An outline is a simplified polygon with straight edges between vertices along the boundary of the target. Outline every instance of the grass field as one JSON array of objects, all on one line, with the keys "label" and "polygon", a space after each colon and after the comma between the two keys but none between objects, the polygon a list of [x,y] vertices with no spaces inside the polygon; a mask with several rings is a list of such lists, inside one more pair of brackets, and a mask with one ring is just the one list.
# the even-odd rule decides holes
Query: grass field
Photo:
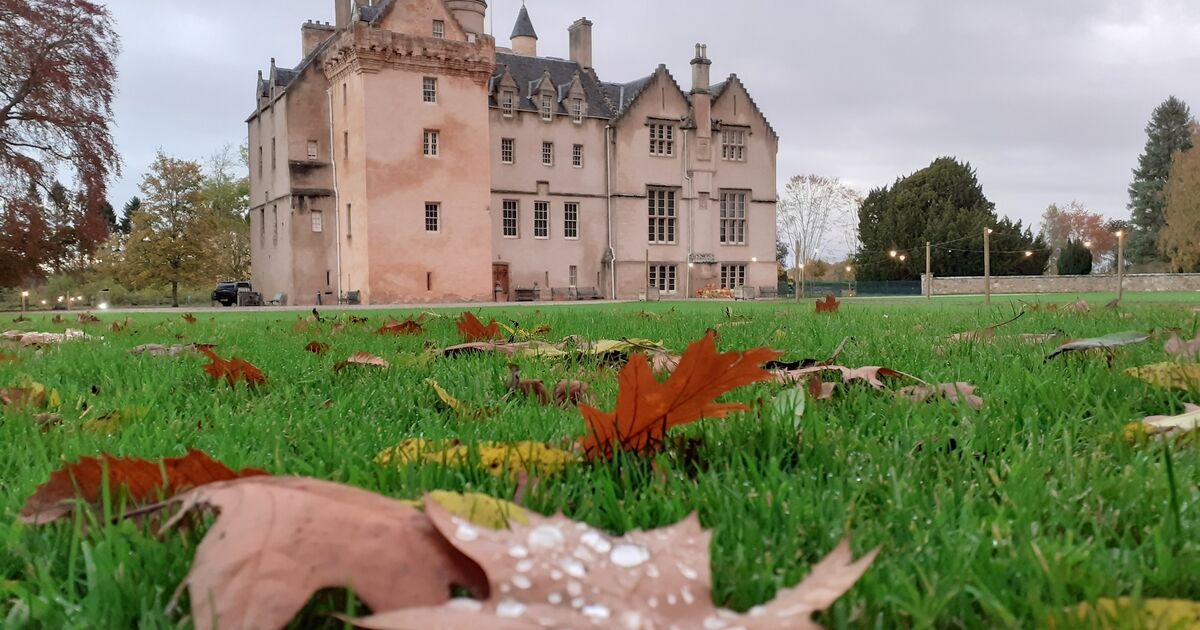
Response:
[{"label": "grass field", "polygon": [[[1006,298],[989,307],[964,299],[934,302],[874,300],[847,302],[836,315],[815,315],[812,304],[731,304],[736,320],[727,319],[724,304],[609,305],[484,310],[484,316],[552,327],[551,341],[573,333],[591,339],[647,337],[678,351],[716,325],[722,350],[770,346],[793,358],[825,358],[846,335],[855,338],[840,363],[887,366],[933,382],[971,381],[987,402],[980,412],[942,402],[914,404],[861,387],[830,401],[811,401],[798,427],[761,406],[723,421],[707,420],[677,432],[703,439],[696,454],[666,453],[657,472],[643,466],[581,465],[542,479],[525,504],[542,514],[558,511],[611,532],[668,525],[695,511],[713,534],[714,601],[741,610],[772,598],[778,587],[794,584],[845,535],[852,535],[856,554],[882,544],[880,557],[860,582],[817,620],[828,627],[1034,627],[1077,602],[1115,596],[1200,598],[1200,452],[1182,448],[1171,453],[1172,475],[1161,444],[1129,445],[1120,437],[1123,424],[1146,415],[1176,413],[1200,396],[1154,389],[1121,373],[1128,367],[1165,360],[1160,339],[1119,351],[1111,368],[1102,356],[1069,356],[1043,363],[1054,343],[1035,345],[1001,339],[934,351],[938,337],[1007,320],[1018,306]],[[279,475],[303,475],[343,482],[395,497],[414,498],[432,489],[471,490],[511,498],[515,482],[474,470],[427,465],[398,469],[373,464],[376,453],[409,437],[562,442],[585,431],[579,412],[504,397],[507,359],[494,356],[423,359],[426,341],[445,346],[459,341],[451,318],[429,321],[423,337],[385,337],[372,333],[385,319],[375,312],[370,322],[335,333],[294,333],[295,313],[204,314],[191,326],[174,313],[134,316],[131,329],[113,334],[106,323],[89,330],[105,340],[75,342],[0,364],[0,387],[16,383],[24,374],[60,392],[64,423],[43,433],[27,410],[0,414],[0,612],[10,626],[104,628],[187,626],[188,618],[163,611],[187,571],[199,533],[158,538],[129,522],[83,533],[69,522],[33,529],[14,522],[24,501],[65,459],[101,453],[156,458],[200,448],[232,467],[259,466]],[[1128,304],[1117,313],[1094,303],[1091,313],[1033,312],[999,332],[1030,333],[1059,329],[1072,339],[1128,330],[1194,327],[1191,301]],[[258,391],[213,384],[202,371],[200,357],[134,357],[127,350],[141,343],[178,343],[178,339],[218,344],[221,356],[239,355],[261,368],[270,382]],[[611,409],[617,392],[612,368],[533,358],[517,360],[526,378],[577,378],[590,383],[599,408]],[[431,376],[469,404],[501,406],[493,418],[466,422],[441,409],[423,380]],[[392,361],[387,371],[331,371],[331,364],[361,349]],[[331,594],[312,605],[297,627],[331,625],[319,612],[346,606]],[[783,386],[758,383],[725,397],[750,404],[773,398]],[[109,411],[124,411],[125,421],[110,432],[85,430],[84,423]],[[38,314],[31,323],[4,326],[24,330],[63,330]],[[303,351],[313,339],[333,346],[325,357]]]}]

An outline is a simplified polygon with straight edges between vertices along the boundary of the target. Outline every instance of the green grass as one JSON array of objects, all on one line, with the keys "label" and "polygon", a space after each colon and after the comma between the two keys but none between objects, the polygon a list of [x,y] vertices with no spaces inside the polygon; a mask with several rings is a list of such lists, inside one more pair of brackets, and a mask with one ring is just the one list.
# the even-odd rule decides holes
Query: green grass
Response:
[{"label": "green grass", "polygon": [[[1120,439],[1123,424],[1144,415],[1177,412],[1199,396],[1153,389],[1120,373],[1125,368],[1164,359],[1159,341],[1120,351],[1111,369],[1102,357],[1067,357],[1044,365],[1047,348],[1004,341],[933,351],[936,337],[1007,320],[1018,307],[1006,297],[990,307],[969,300],[848,301],[837,315],[816,316],[811,302],[732,304],[749,323],[719,326],[722,350],[768,345],[793,358],[824,357],[847,335],[857,338],[842,357],[844,365],[885,365],[934,382],[971,381],[988,402],[980,412],[942,402],[917,405],[858,388],[832,401],[811,403],[799,426],[763,411],[702,422],[679,433],[703,439],[696,456],[664,455],[665,477],[641,464],[579,466],[543,480],[526,504],[543,514],[558,511],[613,532],[668,525],[695,511],[715,535],[712,554],[715,602],[742,610],[770,599],[779,587],[793,584],[843,536],[852,535],[856,554],[883,545],[874,568],[818,621],[829,627],[1033,627],[1078,601],[1120,595],[1200,599],[1200,451],[1183,449],[1172,452],[1173,480],[1168,477],[1162,445],[1131,446]],[[292,333],[295,313],[203,314],[194,326],[172,313],[134,316],[134,327],[119,334],[94,326],[105,341],[77,342],[0,365],[0,387],[27,375],[62,393],[64,425],[42,433],[28,412],[0,414],[0,615],[10,626],[99,628],[188,626],[188,618],[163,613],[202,532],[158,538],[131,522],[81,532],[76,522],[31,529],[14,523],[24,499],[66,459],[99,453],[156,458],[199,447],[232,467],[258,466],[277,474],[314,476],[408,499],[433,489],[472,490],[509,498],[515,483],[480,472],[427,465],[398,470],[374,465],[375,453],[408,437],[560,441],[583,433],[580,414],[523,400],[502,402],[507,360],[495,357],[419,360],[425,338],[376,336],[383,315],[337,335]],[[553,326],[552,340],[573,333],[590,338],[649,337],[679,350],[725,320],[725,304],[680,303],[485,310],[487,316]],[[1057,328],[1076,338],[1133,329],[1194,326],[1189,302],[1142,304],[1132,301],[1119,313],[1099,308],[1088,314],[1032,312],[1001,332],[1041,332]],[[127,349],[142,343],[175,343],[178,337],[212,343],[259,366],[271,382],[260,392],[215,385],[202,373],[200,359],[133,357]],[[601,407],[611,408],[616,394],[615,372],[603,367],[523,358],[525,378],[588,380]],[[432,376],[467,403],[502,405],[497,417],[464,422],[439,409],[422,379]],[[146,409],[111,436],[84,432],[82,422],[109,410]],[[333,373],[330,364],[360,349],[390,359],[392,369]],[[304,628],[328,623],[320,609],[343,610],[346,604],[326,596],[296,623]],[[753,404],[777,395],[780,386],[761,384],[736,391],[726,398]],[[428,323],[428,339],[443,346],[457,341],[453,323],[446,319]],[[302,351],[315,338],[334,347],[324,358]],[[38,314],[25,330],[62,330]],[[662,315],[657,320],[638,316],[643,308]]]}]

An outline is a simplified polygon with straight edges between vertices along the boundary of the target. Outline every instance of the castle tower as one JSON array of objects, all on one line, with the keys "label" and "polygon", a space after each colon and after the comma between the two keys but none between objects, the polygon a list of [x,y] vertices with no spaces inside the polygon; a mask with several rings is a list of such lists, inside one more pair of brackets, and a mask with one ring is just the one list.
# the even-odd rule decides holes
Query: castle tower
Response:
[{"label": "castle tower", "polygon": [[446,0],[447,6],[469,37],[477,37],[484,34],[484,27],[487,5],[486,0]]},{"label": "castle tower", "polygon": [[527,8],[523,4],[510,38],[511,42],[511,47],[514,53],[530,56],[537,56],[537,45],[538,37],[531,21]]}]

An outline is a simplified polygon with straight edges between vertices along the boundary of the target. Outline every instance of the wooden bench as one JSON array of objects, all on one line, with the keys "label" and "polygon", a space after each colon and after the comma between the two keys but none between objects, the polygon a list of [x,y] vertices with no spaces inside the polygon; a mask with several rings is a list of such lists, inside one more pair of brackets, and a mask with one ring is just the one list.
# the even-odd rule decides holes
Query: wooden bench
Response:
[{"label": "wooden bench", "polygon": [[343,304],[356,305],[361,304],[361,291],[348,291],[341,295],[338,300],[339,305]]},{"label": "wooden bench", "polygon": [[599,293],[595,287],[581,287],[574,289],[575,300],[600,300],[604,297]]},{"label": "wooden bench", "polygon": [[514,301],[519,302],[530,302],[538,300],[540,292],[538,289],[528,288],[516,288],[514,291]]},{"label": "wooden bench", "polygon": [[287,295],[282,292],[278,292],[272,299],[268,301],[268,305],[275,306],[287,306]]},{"label": "wooden bench", "polygon": [[551,301],[566,301],[576,299],[574,296],[574,288],[566,288],[561,287],[557,288],[551,288]]},{"label": "wooden bench", "polygon": [[762,286],[764,287],[759,287],[758,292],[760,298],[767,299],[775,299],[779,297],[778,286]]}]

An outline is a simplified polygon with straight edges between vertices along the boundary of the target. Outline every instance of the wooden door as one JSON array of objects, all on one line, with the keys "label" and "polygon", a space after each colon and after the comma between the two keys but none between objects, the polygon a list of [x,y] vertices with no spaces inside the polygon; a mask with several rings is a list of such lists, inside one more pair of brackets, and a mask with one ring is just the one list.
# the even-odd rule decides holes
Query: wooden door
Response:
[{"label": "wooden door", "polygon": [[495,300],[499,302],[505,302],[509,301],[510,290],[509,267],[508,263],[493,263],[493,289],[495,293]]}]

